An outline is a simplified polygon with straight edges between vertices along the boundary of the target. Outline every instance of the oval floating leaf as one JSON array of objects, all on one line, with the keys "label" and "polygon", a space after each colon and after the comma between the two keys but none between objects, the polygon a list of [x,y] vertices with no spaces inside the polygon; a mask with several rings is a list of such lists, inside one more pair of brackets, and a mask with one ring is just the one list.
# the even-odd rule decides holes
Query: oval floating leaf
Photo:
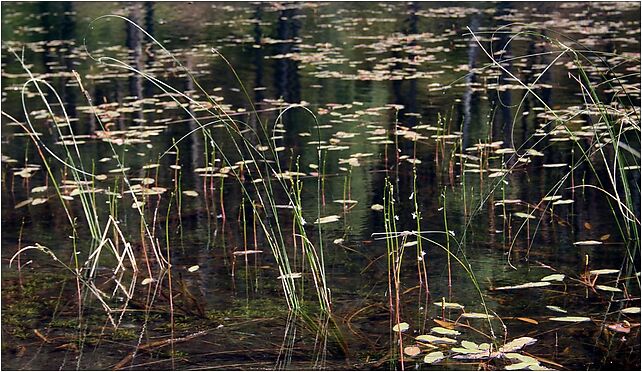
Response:
[{"label": "oval floating leaf", "polygon": [[609,286],[603,285],[596,285],[595,287],[598,289],[605,291],[612,292],[622,292],[622,290],[616,287]]},{"label": "oval floating leaf", "polygon": [[527,214],[522,212],[514,212],[513,215],[520,218],[529,219],[533,219],[537,218],[535,216],[531,214]]},{"label": "oval floating leaf", "polygon": [[481,313],[469,312],[471,313],[464,313],[460,316],[463,318],[472,319],[491,319],[495,317],[492,315]]},{"label": "oval floating leaf", "polygon": [[441,307],[443,306],[444,308],[449,309],[464,309],[464,306],[457,303],[441,302],[435,302],[434,305]]},{"label": "oval floating leaf", "polygon": [[439,337],[431,335],[421,335],[416,337],[416,340],[421,342],[425,342],[435,344],[456,344],[457,340],[446,337]]},{"label": "oval floating leaf", "polygon": [[408,330],[409,328],[409,324],[404,322],[403,322],[393,326],[392,330],[396,332],[404,332]]},{"label": "oval floating leaf", "polygon": [[187,190],[183,191],[183,194],[190,197],[197,197],[199,195],[197,191],[191,190]]},{"label": "oval floating leaf", "polygon": [[153,278],[145,278],[141,283],[141,285],[146,285],[151,283],[155,281]]},{"label": "oval floating leaf", "polygon": [[567,311],[557,306],[546,306],[546,308],[548,308],[550,310],[562,313],[567,313]]},{"label": "oval floating leaf", "polygon": [[543,282],[548,281],[564,281],[562,280],[566,277],[565,276],[564,274],[553,274],[546,276],[539,280]]},{"label": "oval floating leaf", "polygon": [[507,343],[499,349],[499,352],[505,353],[509,352],[513,352],[521,349],[526,346],[530,345],[538,341],[537,339],[529,337],[521,337]]},{"label": "oval floating leaf", "polygon": [[604,244],[600,241],[591,240],[588,240],[584,241],[579,241],[572,244],[579,246],[595,245],[599,245]]},{"label": "oval floating leaf", "polygon": [[631,307],[620,310],[620,312],[626,314],[639,314],[641,309],[639,308],[641,307]]},{"label": "oval floating leaf", "polygon": [[421,351],[419,347],[412,345],[414,346],[409,346],[404,348],[404,354],[405,354],[412,357],[416,356],[421,353]]},{"label": "oval floating leaf", "polygon": [[428,354],[424,357],[424,363],[433,364],[438,362],[444,359],[445,358],[444,354],[440,351],[436,351]]},{"label": "oval floating leaf", "polygon": [[187,269],[189,273],[190,272],[194,272],[198,270],[199,270],[199,266],[198,265],[194,265],[192,266]]},{"label": "oval floating leaf", "polygon": [[565,322],[573,322],[573,323],[590,321],[591,319],[587,317],[571,316],[569,317],[558,317],[550,318],[548,319],[552,321]]},{"label": "oval floating leaf", "polygon": [[494,289],[497,290],[507,290],[520,289],[533,288],[547,286],[551,284],[550,282],[542,281],[538,282],[531,282],[513,286],[498,287]]},{"label": "oval floating leaf", "polygon": [[383,211],[384,207],[383,205],[379,204],[373,204],[371,207],[372,210],[375,211]]},{"label": "oval floating leaf", "polygon": [[600,275],[615,274],[620,272],[620,270],[614,269],[600,269],[598,270],[591,270],[589,273],[592,275]]},{"label": "oval floating leaf", "polygon": [[458,331],[441,327],[435,327],[431,329],[431,332],[436,333],[442,335],[454,335],[454,336],[462,334]]},{"label": "oval floating leaf", "polygon": [[341,216],[336,215],[332,215],[330,216],[322,217],[317,219],[314,223],[317,224],[322,224],[335,222],[339,221],[340,217]]}]

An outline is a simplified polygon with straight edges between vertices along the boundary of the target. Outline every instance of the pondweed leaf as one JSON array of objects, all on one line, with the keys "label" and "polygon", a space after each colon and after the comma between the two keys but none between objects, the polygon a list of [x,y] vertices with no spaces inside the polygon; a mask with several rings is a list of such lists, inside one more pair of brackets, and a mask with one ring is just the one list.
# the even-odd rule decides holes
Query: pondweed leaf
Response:
[{"label": "pondweed leaf", "polygon": [[408,330],[409,328],[409,324],[404,322],[403,322],[393,326],[392,330],[396,332],[404,332]]},{"label": "pondweed leaf", "polygon": [[567,313],[567,311],[557,306],[546,306],[548,309],[554,311],[562,313]]},{"label": "pondweed leaf", "polygon": [[572,323],[591,321],[591,319],[587,317],[571,316],[569,317],[556,317],[550,318],[548,319],[552,321],[565,322],[574,322]]},{"label": "pondweed leaf", "polygon": [[589,273],[592,275],[600,275],[615,274],[620,272],[620,270],[614,269],[599,269],[597,270],[591,270]]},{"label": "pondweed leaf", "polygon": [[605,291],[612,292],[622,292],[622,290],[616,287],[609,286],[603,285],[596,285],[595,287],[598,289]]},{"label": "pondweed leaf", "polygon": [[441,307],[443,306],[444,308],[449,309],[464,309],[464,306],[460,304],[456,303],[442,302],[435,302],[434,305]]},{"label": "pondweed leaf", "polygon": [[499,349],[499,352],[505,353],[512,352],[519,350],[526,346],[530,345],[538,341],[537,339],[529,337],[521,337],[507,343]]},{"label": "pondweed leaf", "polygon": [[421,349],[419,347],[412,345],[414,346],[409,346],[404,348],[404,354],[405,354],[412,357],[419,355],[421,353]]},{"label": "pondweed leaf", "polygon": [[626,314],[639,314],[641,309],[640,307],[631,307],[620,310],[620,312]]},{"label": "pondweed leaf", "polygon": [[580,241],[573,243],[574,245],[579,246],[595,245],[599,245],[604,244],[600,241],[591,240],[588,240],[584,241]]},{"label": "pondweed leaf", "polygon": [[539,280],[543,282],[550,281],[564,281],[562,280],[566,277],[565,276],[564,274],[553,274],[546,276]]},{"label": "pondweed leaf", "polygon": [[330,216],[322,217],[317,219],[314,223],[317,224],[322,224],[335,222],[339,221],[340,217],[341,216],[336,215],[332,215]]},{"label": "pondweed leaf", "polygon": [[183,194],[187,196],[193,197],[197,197],[199,195],[197,191],[191,190],[186,190],[182,192],[184,193]]},{"label": "pondweed leaf", "polygon": [[513,286],[509,286],[499,287],[495,288],[495,290],[507,290],[520,289],[533,288],[547,286],[552,284],[549,282],[543,281],[539,281],[541,282],[531,282]]},{"label": "pondweed leaf", "polygon": [[456,344],[457,340],[446,337],[439,337],[431,335],[421,335],[416,337],[416,340],[421,342],[425,342],[435,344]]},{"label": "pondweed leaf", "polygon": [[529,219],[533,219],[537,218],[535,216],[531,214],[527,214],[522,212],[514,212],[513,215],[520,218]]},{"label": "pondweed leaf", "polygon": [[433,364],[438,362],[444,359],[445,358],[444,354],[440,351],[435,351],[428,354],[424,357],[424,363]]},{"label": "pondweed leaf", "polygon": [[192,266],[187,269],[189,273],[190,272],[194,272],[198,270],[199,270],[199,266],[198,265],[194,265]]},{"label": "pondweed leaf", "polygon": [[494,318],[494,316],[489,314],[471,312],[469,313],[465,313],[461,314],[462,319],[463,318],[470,319],[490,319]]},{"label": "pondweed leaf", "polygon": [[456,336],[462,334],[458,331],[441,327],[435,327],[431,329],[431,332],[436,333],[442,335]]}]

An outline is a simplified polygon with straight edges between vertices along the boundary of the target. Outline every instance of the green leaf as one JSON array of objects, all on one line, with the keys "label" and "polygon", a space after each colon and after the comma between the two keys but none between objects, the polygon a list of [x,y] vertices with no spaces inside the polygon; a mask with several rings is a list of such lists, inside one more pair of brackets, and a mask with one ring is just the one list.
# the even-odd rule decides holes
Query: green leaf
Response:
[{"label": "green leaf", "polygon": [[445,358],[444,354],[440,351],[436,351],[428,354],[424,357],[424,362],[429,364],[433,364],[438,362],[444,359]]},{"label": "green leaf", "polygon": [[616,287],[601,285],[596,285],[595,287],[598,289],[605,291],[612,292],[622,292],[622,290]]},{"label": "green leaf", "polygon": [[449,335],[454,336],[462,334],[458,331],[445,328],[441,327],[435,327],[431,329],[431,332],[436,333],[442,335]]},{"label": "green leaf", "polygon": [[479,346],[475,343],[470,341],[464,340],[461,343],[462,347],[468,349],[474,349],[478,351],[479,351]]},{"label": "green leaf", "polygon": [[456,344],[457,340],[446,337],[439,337],[431,335],[421,335],[416,337],[416,340],[421,342],[425,342],[435,344]]},{"label": "green leaf", "polygon": [[597,270],[591,270],[589,273],[592,275],[598,275],[615,274],[620,272],[620,270],[614,269],[599,269]]},{"label": "green leaf", "polygon": [[574,245],[578,246],[595,245],[599,245],[604,244],[600,241],[591,240],[588,240],[584,241],[580,241],[573,243]]},{"label": "green leaf", "polygon": [[590,321],[591,319],[587,317],[569,316],[571,317],[558,317],[550,318],[548,319],[552,321],[567,322],[583,322]]},{"label": "green leaf", "polygon": [[404,332],[408,330],[409,328],[409,324],[404,322],[403,322],[393,326],[392,330],[396,332]]},{"label": "green leaf", "polygon": [[531,282],[513,286],[498,287],[494,289],[497,290],[507,290],[520,289],[533,288],[547,286],[551,284],[550,282],[542,281],[538,282]]},{"label": "green leaf", "polygon": [[461,314],[462,319],[463,318],[472,319],[491,319],[495,317],[492,315],[480,313],[471,312],[469,313],[465,313]]},{"label": "green leaf", "polygon": [[639,308],[641,307],[631,307],[623,309],[620,311],[625,314],[639,314],[641,309]]},{"label": "green leaf", "polygon": [[537,218],[535,216],[531,214],[527,214],[522,212],[514,212],[513,215],[520,218],[529,219],[533,219]]},{"label": "green leaf", "polygon": [[546,276],[539,280],[543,282],[548,281],[564,281],[562,280],[566,277],[565,276],[564,274],[553,274]]},{"label": "green leaf", "polygon": [[464,306],[457,303],[441,302],[435,302],[434,305],[441,307],[442,307],[442,305],[447,309],[464,309]]},{"label": "green leaf", "polygon": [[509,352],[513,352],[521,349],[526,346],[530,345],[538,341],[537,339],[529,337],[521,337],[507,343],[499,349],[499,352],[505,353]]},{"label": "green leaf", "polygon": [[554,311],[562,313],[567,313],[567,311],[557,306],[546,306],[548,309]]}]

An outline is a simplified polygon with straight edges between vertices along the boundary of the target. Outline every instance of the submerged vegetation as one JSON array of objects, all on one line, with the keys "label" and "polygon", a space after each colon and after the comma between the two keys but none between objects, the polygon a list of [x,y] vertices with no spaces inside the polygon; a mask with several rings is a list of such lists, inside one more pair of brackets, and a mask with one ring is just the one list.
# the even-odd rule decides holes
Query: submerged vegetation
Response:
[{"label": "submerged vegetation", "polygon": [[[35,24],[65,19],[61,36],[16,19],[33,5],[3,5],[3,37],[2,182],[3,268],[2,315],[4,368],[148,369],[211,368],[236,369],[563,369],[640,368],[640,108],[639,3],[590,4],[603,18],[588,21],[575,3],[512,8],[509,4],[480,4],[470,8],[424,4],[366,4],[365,9],[337,8],[339,4],[309,3],[281,4],[179,4],[176,14],[161,4],[130,4],[122,11],[67,2],[57,9],[35,13]],[[193,8],[217,11],[204,24],[192,24]]]}]

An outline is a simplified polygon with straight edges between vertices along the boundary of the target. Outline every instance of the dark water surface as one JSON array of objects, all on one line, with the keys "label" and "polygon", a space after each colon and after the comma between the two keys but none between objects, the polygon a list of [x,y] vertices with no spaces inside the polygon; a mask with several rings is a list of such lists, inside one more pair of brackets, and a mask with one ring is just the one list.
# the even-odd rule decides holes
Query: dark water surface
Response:
[{"label": "dark water surface", "polygon": [[[630,214],[640,219],[640,97],[640,3],[322,3],[134,3],[2,2],[2,111],[24,125],[2,117],[2,369],[400,369],[398,335],[392,329],[398,320],[409,324],[402,346],[420,345],[420,355],[403,357],[405,369],[500,369],[513,363],[502,357],[461,359],[451,345],[430,347],[415,341],[445,320],[458,321],[456,340],[501,345],[523,336],[538,340],[517,352],[537,358],[540,366],[555,369],[640,369],[639,223],[624,220],[612,198],[587,184],[624,194],[624,184],[609,184],[614,148],[583,158],[609,129],[591,101],[597,97],[614,111],[607,115],[624,131],[618,139],[633,150],[621,150],[630,167],[620,171],[631,192]],[[319,315],[315,284],[285,189],[301,181],[301,205],[306,232],[322,261],[332,301],[332,318]],[[292,272],[303,312],[289,313],[278,266],[260,222],[279,227]],[[107,244],[97,255],[80,196],[93,201],[101,236],[110,238],[120,253],[129,245],[139,271],[126,258],[123,271]],[[390,256],[384,234],[388,179],[394,196],[395,246],[405,249]],[[52,91],[39,84],[58,119],[53,121],[37,91],[19,60],[35,75],[50,83],[64,104],[74,136]],[[222,111],[238,122],[249,147],[240,150],[218,120]],[[252,212],[252,202],[258,203],[260,182],[271,183],[279,221],[265,205]],[[247,161],[249,154],[264,154],[275,173],[259,182],[257,165]],[[442,309],[441,301],[464,305],[465,312],[485,313],[480,293],[493,320],[461,318],[462,309]],[[97,176],[83,186],[52,154]],[[565,274],[538,288],[498,289],[538,281],[550,274]],[[586,283],[586,270],[614,269],[596,279],[602,290]],[[59,261],[38,250],[27,250],[8,265],[19,249],[38,244],[50,248]],[[266,137],[252,135],[265,125],[279,158],[265,150]],[[389,277],[389,265],[399,268],[399,304]],[[447,358],[435,364],[424,363],[424,356],[440,348]],[[37,147],[24,130],[27,114],[39,138]],[[158,257],[169,253],[171,270],[161,270]],[[582,88],[583,74],[597,92],[593,98]],[[417,231],[417,212],[424,241],[401,231]],[[76,281],[74,255],[80,266],[91,260]],[[46,158],[63,199],[59,197],[42,157]],[[553,317],[588,317],[587,321],[555,321]],[[318,217],[339,216],[335,222],[314,224]],[[160,87],[137,70],[169,85]],[[92,108],[72,71],[79,75]]]}]

